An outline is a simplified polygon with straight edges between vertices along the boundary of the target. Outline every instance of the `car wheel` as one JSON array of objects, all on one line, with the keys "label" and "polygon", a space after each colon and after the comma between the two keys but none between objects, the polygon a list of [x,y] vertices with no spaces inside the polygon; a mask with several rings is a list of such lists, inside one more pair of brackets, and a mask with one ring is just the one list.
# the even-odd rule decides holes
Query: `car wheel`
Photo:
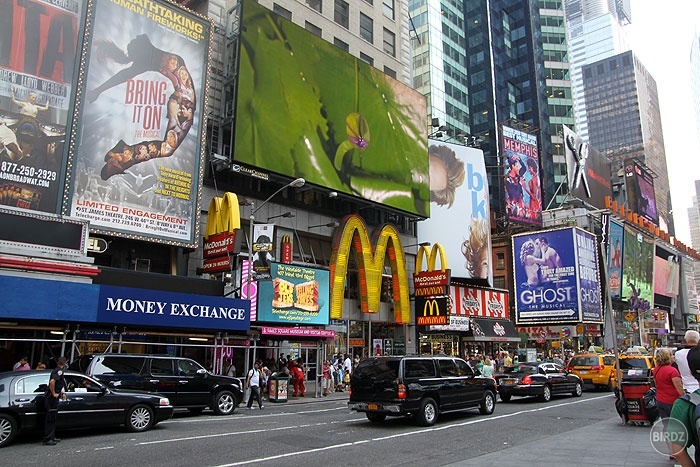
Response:
[{"label": "car wheel", "polygon": [[149,407],[145,405],[136,405],[129,410],[127,415],[126,422],[127,429],[132,432],[140,432],[148,430],[154,424],[154,417],[153,410]]},{"label": "car wheel", "polygon": [[542,394],[540,396],[540,400],[546,402],[550,401],[551,399],[551,389],[549,385],[545,385],[542,390]]},{"label": "car wheel", "polygon": [[373,412],[366,412],[366,415],[369,421],[376,423],[384,421],[386,418],[386,414],[384,414]]},{"label": "car wheel", "polygon": [[0,448],[4,447],[12,442],[18,431],[17,424],[15,420],[12,416],[5,414],[0,414]]},{"label": "car wheel", "polygon": [[509,402],[511,399],[511,394],[499,394],[501,401],[505,402]]},{"label": "car wheel", "polygon": [[581,397],[582,395],[583,390],[582,385],[580,382],[576,382],[575,388],[572,394],[575,397]]},{"label": "car wheel", "polygon": [[187,410],[191,413],[197,415],[201,414],[203,412],[204,408],[202,407],[188,407]]},{"label": "car wheel", "polygon": [[479,410],[482,415],[491,415],[494,411],[496,402],[495,395],[491,390],[486,390],[480,404]]},{"label": "car wheel", "polygon": [[425,398],[421,400],[419,411],[416,414],[416,422],[421,426],[432,426],[436,421],[438,417],[438,408],[436,402],[431,398]]},{"label": "car wheel", "polygon": [[218,415],[228,415],[232,414],[235,410],[236,406],[236,401],[235,397],[232,392],[226,390],[218,393],[214,396],[214,401],[213,408],[214,412]]}]

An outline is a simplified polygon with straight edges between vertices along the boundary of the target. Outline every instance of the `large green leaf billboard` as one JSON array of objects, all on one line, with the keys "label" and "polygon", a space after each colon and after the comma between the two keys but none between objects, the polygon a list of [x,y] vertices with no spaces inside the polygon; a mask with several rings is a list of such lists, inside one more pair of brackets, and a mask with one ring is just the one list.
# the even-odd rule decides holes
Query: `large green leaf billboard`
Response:
[{"label": "large green leaf billboard", "polygon": [[312,184],[386,205],[401,210],[427,217],[429,213],[427,115],[425,98],[416,91],[254,2],[245,0],[243,6],[234,149],[234,158],[237,162],[295,178],[302,177]]}]

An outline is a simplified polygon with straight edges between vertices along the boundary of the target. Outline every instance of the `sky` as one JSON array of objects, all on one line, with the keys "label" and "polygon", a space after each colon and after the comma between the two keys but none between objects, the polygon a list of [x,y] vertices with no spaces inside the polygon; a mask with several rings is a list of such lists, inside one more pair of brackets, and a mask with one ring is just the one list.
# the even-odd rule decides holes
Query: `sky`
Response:
[{"label": "sky", "polygon": [[700,178],[700,137],[698,133],[690,88],[690,50],[696,28],[700,32],[700,0],[631,0],[632,22],[626,29],[634,52],[654,78],[658,88],[665,148],[670,184],[676,235],[679,240],[690,246],[688,210],[691,206],[695,180]]}]

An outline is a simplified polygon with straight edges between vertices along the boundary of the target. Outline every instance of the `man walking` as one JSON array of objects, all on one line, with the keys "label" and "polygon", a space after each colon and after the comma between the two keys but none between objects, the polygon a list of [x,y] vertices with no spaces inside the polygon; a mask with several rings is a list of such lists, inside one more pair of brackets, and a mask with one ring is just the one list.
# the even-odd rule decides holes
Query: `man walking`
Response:
[{"label": "man walking", "polygon": [[260,386],[262,379],[261,375],[259,362],[255,361],[253,369],[249,370],[246,384],[248,389],[250,389],[250,395],[248,400],[247,407],[250,411],[254,408],[252,406],[254,398],[256,400],[260,409],[263,409],[264,407],[262,403],[260,392]]},{"label": "man walking", "polygon": [[65,393],[66,383],[64,374],[67,362],[66,357],[62,356],[57,359],[57,367],[51,372],[48,388],[44,398],[46,411],[45,428],[43,444],[51,446],[55,445],[61,440],[55,437],[56,422],[58,410],[59,398],[65,401],[67,397]]},{"label": "man walking", "polygon": [[688,392],[694,392],[700,388],[698,381],[692,374],[688,365],[688,353],[693,347],[697,346],[700,339],[700,333],[694,330],[687,330],[684,337],[685,347],[679,350],[675,353],[675,360],[682,379],[684,389]]}]

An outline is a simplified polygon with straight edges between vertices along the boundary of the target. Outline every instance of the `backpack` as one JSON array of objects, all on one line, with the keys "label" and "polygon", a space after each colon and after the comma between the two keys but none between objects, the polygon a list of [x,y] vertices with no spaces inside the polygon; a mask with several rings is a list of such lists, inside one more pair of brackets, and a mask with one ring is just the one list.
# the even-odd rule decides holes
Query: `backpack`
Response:
[{"label": "backpack", "polygon": [[659,415],[659,411],[656,399],[656,388],[652,387],[643,395],[643,401],[648,420],[652,423],[658,419]]},{"label": "backpack", "polygon": [[695,447],[695,464],[700,466],[700,449],[699,445],[700,435],[700,394],[693,392],[680,397],[680,399],[687,401],[694,406],[694,422],[696,429],[695,433],[692,436],[692,443]]}]

